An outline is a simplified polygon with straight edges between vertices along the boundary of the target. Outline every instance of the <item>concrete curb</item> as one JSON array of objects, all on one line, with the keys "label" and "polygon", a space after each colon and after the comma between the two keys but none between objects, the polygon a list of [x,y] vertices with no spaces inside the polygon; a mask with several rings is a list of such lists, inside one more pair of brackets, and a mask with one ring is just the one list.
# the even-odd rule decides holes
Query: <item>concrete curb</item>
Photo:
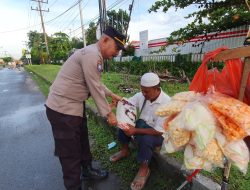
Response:
[{"label": "concrete curb", "polygon": [[[192,172],[189,170],[187,170],[183,169],[182,165],[179,161],[172,157],[170,157],[166,155],[162,155],[158,153],[155,153],[154,156],[155,160],[156,160],[160,167],[159,167],[165,174],[171,178],[176,178],[176,176],[182,177],[185,176],[189,176]],[[219,190],[221,189],[220,185],[209,178],[199,173],[196,175],[197,176],[193,178],[191,186],[191,190]]]},{"label": "concrete curb", "polygon": [[[188,170],[184,170],[182,169],[182,165],[179,161],[172,157],[170,157],[166,155],[162,155],[156,152],[154,155],[154,158],[159,166],[159,167],[168,177],[173,179],[174,180],[177,178],[185,178],[182,176],[187,176],[191,174],[192,173]],[[193,179],[192,182],[190,190],[219,190],[221,189],[220,185],[209,178],[202,175],[198,173]],[[89,118],[96,120],[95,121],[102,126],[108,126],[108,124],[105,118],[101,117],[97,110],[93,108],[88,105],[86,105],[86,110]],[[116,128],[107,127],[110,129],[116,134]]]}]

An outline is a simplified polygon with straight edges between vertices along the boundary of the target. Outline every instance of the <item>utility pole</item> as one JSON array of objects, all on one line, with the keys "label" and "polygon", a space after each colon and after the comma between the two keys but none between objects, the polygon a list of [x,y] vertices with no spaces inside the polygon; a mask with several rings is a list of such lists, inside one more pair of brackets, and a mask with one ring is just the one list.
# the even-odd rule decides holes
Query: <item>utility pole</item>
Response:
[{"label": "utility pole", "polygon": [[81,4],[82,0],[79,0],[79,5],[80,17],[81,23],[82,35],[84,47],[86,47],[86,39],[84,27],[83,22],[82,11],[81,6],[82,8]]},{"label": "utility pole", "polygon": [[103,31],[102,24],[102,18],[103,20],[102,15],[102,4],[101,0],[98,0],[99,4],[99,18],[100,32],[101,36]]},{"label": "utility pole", "polygon": [[[127,34],[129,26],[129,23],[131,19],[131,14],[133,9],[134,1],[135,0],[132,0],[132,4],[129,5],[129,12],[130,10],[129,14],[129,18],[128,22],[127,27],[125,30],[125,35],[127,41],[128,39]],[[122,50],[120,58],[120,63],[122,60],[123,52]]]},{"label": "utility pole", "polygon": [[99,14],[100,20],[99,18],[100,22],[100,28],[101,34],[102,36],[104,29],[105,31],[106,25],[106,16],[107,18],[106,13],[106,0],[99,0]]},{"label": "utility pole", "polygon": [[[99,18],[100,22],[100,34],[102,35],[104,30],[106,29],[106,18],[107,20],[106,11],[106,0],[99,0],[99,14],[100,20]],[[104,60],[104,71],[106,71],[107,73],[108,69],[107,64],[107,60]]]},{"label": "utility pole", "polygon": [[106,28],[107,17],[106,8],[106,0],[102,0],[102,5],[103,11],[102,15],[103,13],[103,32]]},{"label": "utility pole", "polygon": [[131,15],[134,3],[134,0],[132,0],[132,4],[129,5],[129,12],[130,10],[128,23],[126,30],[125,35],[127,38],[128,27],[129,29],[129,23],[131,19]]},{"label": "utility pole", "polygon": [[[3,54],[3,52],[1,52],[0,57],[1,58]],[[0,50],[1,49],[4,47],[0,46]]]},{"label": "utility pole", "polygon": [[33,1],[38,2],[38,9],[36,6],[36,9],[33,9],[31,6],[32,11],[33,10],[39,11],[41,20],[42,26],[44,37],[46,47],[46,51],[49,58],[49,51],[47,37],[45,30],[43,18],[42,11],[49,12],[49,8],[48,10],[42,10],[41,7],[41,3],[48,3],[48,0],[47,1],[39,0],[30,0]]},{"label": "utility pole", "polygon": [[71,27],[69,30],[69,36],[71,40],[71,29],[72,31]]},{"label": "utility pole", "polygon": [[124,25],[123,16],[123,10],[122,12],[121,25],[121,32],[124,33],[124,32],[123,23]]},{"label": "utility pole", "polygon": [[26,49],[24,55],[25,53],[25,57],[27,61],[28,65],[32,65],[31,55],[28,47],[28,42],[27,41],[23,41],[25,46],[26,46]]},{"label": "utility pole", "polygon": [[118,16],[118,11],[116,14],[116,28],[118,31],[118,22],[119,24],[118,19],[119,21]]}]

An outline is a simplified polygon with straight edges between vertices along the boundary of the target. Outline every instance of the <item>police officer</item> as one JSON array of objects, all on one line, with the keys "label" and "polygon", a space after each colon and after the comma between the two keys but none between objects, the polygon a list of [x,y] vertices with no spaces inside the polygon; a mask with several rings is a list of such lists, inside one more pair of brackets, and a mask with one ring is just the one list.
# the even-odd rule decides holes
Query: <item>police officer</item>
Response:
[{"label": "police officer", "polygon": [[121,49],[124,49],[125,41],[125,36],[111,27],[107,27],[103,34],[97,43],[88,46],[78,50],[71,55],[63,65],[51,87],[46,104],[46,113],[52,127],[55,145],[55,156],[59,157],[59,160],[62,168],[64,183],[67,190],[81,190],[81,178],[86,179],[100,179],[104,178],[109,174],[105,171],[92,168],[91,163],[92,159],[89,144],[87,125],[87,121],[85,113],[85,101],[91,96],[95,102],[100,115],[107,118],[108,123],[113,126],[117,124],[117,120],[106,99],[107,96],[112,97],[112,101],[115,102],[121,100],[121,97],[111,92],[105,85],[101,83],[101,73],[103,69],[103,59],[110,59],[118,54]]}]

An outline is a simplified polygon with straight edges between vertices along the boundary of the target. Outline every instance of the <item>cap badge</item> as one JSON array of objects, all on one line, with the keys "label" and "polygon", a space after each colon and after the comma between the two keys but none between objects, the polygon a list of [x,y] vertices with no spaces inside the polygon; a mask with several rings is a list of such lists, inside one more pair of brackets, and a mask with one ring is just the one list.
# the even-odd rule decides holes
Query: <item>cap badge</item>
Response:
[{"label": "cap badge", "polygon": [[114,38],[123,45],[125,44],[125,40],[120,40],[119,38],[115,37]]}]

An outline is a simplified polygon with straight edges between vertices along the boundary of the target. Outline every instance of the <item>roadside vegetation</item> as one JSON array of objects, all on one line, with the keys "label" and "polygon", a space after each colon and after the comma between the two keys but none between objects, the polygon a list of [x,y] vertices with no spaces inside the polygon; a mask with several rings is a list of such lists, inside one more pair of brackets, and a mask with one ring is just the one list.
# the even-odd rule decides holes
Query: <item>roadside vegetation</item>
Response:
[{"label": "roadside vegetation", "polygon": [[[103,166],[115,173],[122,179],[122,189],[127,189],[129,186],[138,169],[138,165],[136,159],[136,150],[133,150],[129,158],[114,164],[109,163],[109,156],[119,150],[120,145],[117,140],[116,134],[113,127],[108,128],[91,118],[89,118],[89,134],[92,140],[92,152],[95,160],[100,160]],[[139,75],[129,75],[118,73],[110,72],[108,73],[104,73],[102,77],[103,83],[114,92],[124,97],[129,97],[140,90],[139,83]],[[31,73],[33,78],[38,84],[40,89],[46,97],[48,94],[49,88],[61,66],[53,65],[32,65],[24,67]],[[154,162],[151,164],[155,166],[152,172],[152,176],[149,180],[146,189],[150,190],[153,189],[176,189],[185,179],[167,179],[162,171],[156,170],[158,164]],[[231,190],[235,189],[242,190],[250,189],[250,167],[247,173],[244,177],[235,167],[232,167],[229,180],[230,185],[229,186]],[[163,90],[171,96],[178,92],[184,91],[188,90],[188,83],[174,83],[162,82],[161,85]],[[222,169],[217,169],[211,173],[202,171],[203,174],[211,178],[220,184],[222,180]],[[180,151],[179,153],[169,154],[179,160],[183,161],[183,155]],[[117,142],[117,146],[109,151],[107,145],[113,141]],[[93,100],[89,99],[87,103],[93,107],[95,106]]]}]

